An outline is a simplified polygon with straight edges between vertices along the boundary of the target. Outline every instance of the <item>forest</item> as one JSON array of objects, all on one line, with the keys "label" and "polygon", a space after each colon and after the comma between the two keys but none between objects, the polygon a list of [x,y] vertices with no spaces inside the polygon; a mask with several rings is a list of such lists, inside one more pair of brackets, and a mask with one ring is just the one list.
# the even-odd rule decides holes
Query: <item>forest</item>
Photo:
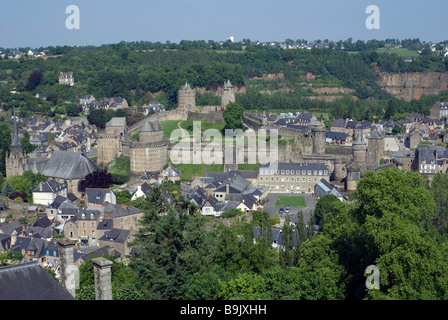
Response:
[{"label": "forest", "polygon": [[[390,42],[370,41],[365,43],[347,41],[342,42],[344,50],[333,47],[307,50],[287,50],[282,48],[229,42],[220,45],[212,41],[183,41],[179,44],[136,42],[97,46],[46,48],[50,55],[46,58],[9,60],[0,60],[0,81],[6,81],[7,85],[0,88],[0,98],[6,110],[14,105],[19,106],[22,113],[39,112],[49,117],[65,112],[69,102],[76,103],[81,95],[92,94],[99,100],[114,96],[125,97],[132,106],[145,104],[152,100],[158,100],[170,109],[177,107],[177,90],[187,81],[193,87],[209,91],[197,94],[198,105],[213,104],[219,101],[213,93],[229,79],[237,88],[246,87],[246,93],[237,93],[237,102],[249,110],[296,110],[325,112],[331,117],[363,119],[384,118],[386,106],[393,104],[397,112],[416,112],[427,113],[432,103],[441,96],[428,96],[421,100],[407,102],[393,98],[377,85],[378,72],[423,72],[427,71],[446,72],[448,68],[448,61],[427,49],[418,41],[403,41],[402,45],[410,50],[422,49],[422,53],[410,63],[404,57],[393,53],[376,51]],[[312,99],[313,94],[307,86],[310,82],[313,86],[344,87],[354,90],[353,96],[358,98],[351,102],[346,96],[331,102]],[[72,87],[57,84],[60,71],[73,71],[76,85]],[[268,74],[283,74],[282,81],[258,81],[252,80]],[[277,89],[280,85],[289,88],[289,92],[276,92],[270,95],[262,93],[260,88]],[[45,100],[33,98],[35,94],[44,92],[47,96]],[[306,74],[312,74],[316,80],[305,82]],[[13,95],[10,90],[20,92]]]},{"label": "forest", "polygon": [[[209,219],[196,213],[195,207],[179,194],[175,195],[174,206],[167,205],[161,193],[167,188],[176,189],[172,184],[156,188],[150,197],[139,201],[138,206],[144,213],[133,245],[142,249],[125,265],[114,260],[113,275],[113,289],[115,299],[200,300],[264,299],[269,300],[440,300],[448,299],[448,211],[447,198],[448,174],[437,174],[431,183],[417,173],[385,168],[376,172],[369,171],[360,181],[358,189],[347,204],[330,194],[319,199],[312,220],[306,226],[300,213],[296,224],[286,222],[282,230],[282,245],[278,251],[272,247],[272,220],[266,212],[259,211],[253,212],[253,219],[247,220],[241,215],[233,218],[231,225]],[[81,266],[81,283],[77,295],[78,299],[93,299],[93,268],[91,264]],[[367,267],[373,265],[380,269],[379,289],[366,289]],[[319,231],[312,226],[319,225]]]}]

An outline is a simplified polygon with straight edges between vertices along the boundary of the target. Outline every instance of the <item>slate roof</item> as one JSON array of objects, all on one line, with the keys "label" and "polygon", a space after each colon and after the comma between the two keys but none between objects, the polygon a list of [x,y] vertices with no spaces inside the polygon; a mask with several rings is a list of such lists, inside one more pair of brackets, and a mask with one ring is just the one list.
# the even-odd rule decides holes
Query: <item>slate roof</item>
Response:
[{"label": "slate roof", "polygon": [[59,183],[53,179],[49,179],[47,182],[43,183],[42,184],[42,191],[38,185],[33,191],[34,192],[46,192],[57,193],[66,188],[67,188],[67,184],[65,183]]},{"label": "slate roof", "polygon": [[33,261],[33,262],[21,263],[0,268],[0,300],[74,300],[73,296],[55,279],[43,268],[39,265],[37,261]]},{"label": "slate roof", "polygon": [[107,122],[106,126],[109,127],[125,127],[126,125],[126,118],[124,117],[114,117],[108,122]]},{"label": "slate roof", "polygon": [[130,230],[114,228],[110,230],[105,232],[103,236],[98,239],[101,241],[108,241],[116,243],[125,243],[130,234]]},{"label": "slate roof", "polygon": [[77,179],[83,179],[89,174],[97,170],[98,170],[97,166],[91,161],[82,155],[81,153],[56,150],[58,151],[54,151],[52,157],[48,160],[42,173],[48,177],[58,178],[70,180]]},{"label": "slate roof", "polygon": [[97,226],[97,230],[111,230],[113,227],[113,219],[107,218],[104,219],[100,221],[99,222]]},{"label": "slate roof", "polygon": [[[323,170],[321,171],[327,170],[328,172],[328,169],[326,165],[322,163],[277,163],[277,167],[279,171],[284,170]],[[263,170],[269,168],[270,164],[269,163],[260,165],[259,170]],[[273,164],[273,167],[275,167],[275,164]]]},{"label": "slate roof", "polygon": [[143,125],[140,130],[140,132],[153,132],[163,130],[159,122],[157,121],[152,121],[148,119],[147,119]]},{"label": "slate roof", "polygon": [[111,189],[93,188],[86,188],[85,192],[87,199],[88,203],[99,204],[101,205],[105,203],[106,199],[110,193],[114,193]]},{"label": "slate roof", "polygon": [[343,128],[345,127],[345,123],[346,121],[341,119],[337,119],[332,121],[331,127],[338,127]]},{"label": "slate roof", "polygon": [[351,144],[356,145],[367,145],[367,143],[360,133],[359,133],[356,138],[354,142]]},{"label": "slate roof", "polygon": [[131,206],[119,204],[112,204],[108,203],[104,208],[104,213],[112,213],[112,218],[113,218],[137,214],[141,212],[138,208]]},{"label": "slate roof", "polygon": [[338,132],[326,131],[326,137],[329,138],[333,140],[340,140],[345,141],[351,136],[347,134],[342,132]]}]

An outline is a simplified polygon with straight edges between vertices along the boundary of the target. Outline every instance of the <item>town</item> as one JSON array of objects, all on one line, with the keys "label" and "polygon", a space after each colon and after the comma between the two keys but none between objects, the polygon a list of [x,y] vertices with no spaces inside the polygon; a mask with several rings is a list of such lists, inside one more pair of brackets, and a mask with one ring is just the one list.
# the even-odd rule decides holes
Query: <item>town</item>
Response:
[{"label": "town", "polygon": [[[54,287],[49,299],[89,299],[109,300],[120,295],[111,288],[113,262],[127,268],[153,250],[147,248],[181,234],[205,229],[210,233],[217,231],[223,257],[219,262],[229,270],[252,270],[258,275],[263,268],[247,263],[243,268],[230,258],[232,245],[244,247],[244,236],[251,235],[250,246],[268,240],[268,251],[259,251],[260,259],[242,256],[249,261],[270,260],[277,253],[284,268],[298,265],[298,255],[286,256],[285,252],[307,245],[329,225],[339,224],[320,211],[327,200],[342,212],[357,202],[359,186],[373,174],[414,174],[429,184],[448,171],[447,125],[448,101],[440,100],[432,104],[427,113],[391,112],[388,118],[373,116],[369,119],[337,118],[326,112],[300,109],[286,111],[246,109],[238,101],[242,86],[229,77],[215,91],[212,104],[205,103],[203,90],[187,81],[175,90],[175,108],[151,95],[145,104],[138,104],[120,96],[95,96],[78,83],[76,71],[59,71],[56,88],[77,88],[83,92],[75,101],[65,101],[45,92],[33,92],[33,104],[55,101],[55,105],[64,105],[65,112],[32,113],[16,100],[0,101],[1,117],[6,135],[2,141],[4,173],[1,177],[0,224],[0,286],[13,286],[15,277],[28,273],[43,280],[37,285]],[[107,274],[87,289],[66,285],[68,269],[84,270],[91,264],[95,274]],[[280,44],[253,44],[282,50],[297,49],[330,50],[327,43],[299,43],[287,41]],[[214,152],[200,163],[178,161],[184,159],[198,159],[197,141]],[[0,298],[27,299],[20,290],[0,293]],[[260,131],[269,133],[263,137],[263,148],[244,139],[250,135],[260,138]],[[216,138],[226,129],[245,131],[243,136]],[[1,87],[10,98],[21,94],[4,81]],[[199,217],[202,224],[194,226],[182,221],[182,211],[191,219]],[[21,54],[14,51],[0,54],[6,61],[20,58]],[[259,161],[261,152],[275,156],[275,161]],[[46,53],[29,50],[27,57],[43,58]],[[223,298],[267,298],[266,296],[228,295]],[[179,229],[187,225],[192,229],[166,230],[178,219]],[[194,260],[194,254],[186,250],[179,259]],[[442,58],[445,47],[430,51]],[[151,236],[163,239],[141,246]],[[138,299],[147,298],[141,290],[134,292]],[[229,155],[225,147],[230,140],[233,147]],[[154,289],[152,298],[164,298]],[[196,238],[184,240],[195,247]],[[161,218],[168,219],[165,225],[157,225]],[[330,298],[341,298],[344,294],[338,293]],[[316,76],[310,75],[308,80],[315,81]],[[250,232],[243,228],[249,222]],[[203,131],[197,132],[195,122]],[[32,290],[27,293],[33,300]]]}]

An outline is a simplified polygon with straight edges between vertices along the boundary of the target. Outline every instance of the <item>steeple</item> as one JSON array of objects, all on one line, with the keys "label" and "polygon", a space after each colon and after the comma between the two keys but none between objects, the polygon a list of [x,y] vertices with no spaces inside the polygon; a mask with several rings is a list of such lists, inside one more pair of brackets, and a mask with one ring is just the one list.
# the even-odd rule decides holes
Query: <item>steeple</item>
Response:
[{"label": "steeple", "polygon": [[14,106],[13,121],[13,129],[11,143],[11,153],[22,153],[22,148],[21,141],[18,134],[17,122],[16,117],[15,108]]}]

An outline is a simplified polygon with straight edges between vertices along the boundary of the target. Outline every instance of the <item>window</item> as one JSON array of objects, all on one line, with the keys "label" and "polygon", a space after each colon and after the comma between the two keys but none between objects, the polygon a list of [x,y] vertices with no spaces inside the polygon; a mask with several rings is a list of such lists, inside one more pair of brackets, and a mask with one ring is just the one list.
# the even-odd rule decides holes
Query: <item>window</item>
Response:
[{"label": "window", "polygon": [[322,175],[322,170],[319,170],[319,175]]},{"label": "window", "polygon": [[46,251],[46,255],[50,255],[49,250],[47,247]]},{"label": "window", "polygon": [[281,170],[281,174],[284,175],[285,173],[285,171],[283,170]]},{"label": "window", "polygon": [[306,171],[304,170],[302,170],[302,175],[306,175]]},{"label": "window", "polygon": [[286,175],[289,175],[289,170],[286,170]]},{"label": "window", "polygon": [[57,250],[55,249],[53,249],[53,256],[56,257],[57,255]]},{"label": "window", "polygon": [[315,169],[313,172],[313,175],[317,175],[317,171]]},{"label": "window", "polygon": [[296,175],[300,175],[300,170],[296,170]]},{"label": "window", "polygon": [[260,181],[263,181],[263,177],[260,177]]},{"label": "window", "polygon": [[328,171],[326,169],[324,172],[324,175],[328,175]]},{"label": "window", "polygon": [[91,217],[91,219],[94,219],[94,214],[92,212]]},{"label": "window", "polygon": [[85,214],[83,212],[82,217],[82,219],[85,219]]},{"label": "window", "polygon": [[308,175],[311,175],[311,170],[308,170]]}]

